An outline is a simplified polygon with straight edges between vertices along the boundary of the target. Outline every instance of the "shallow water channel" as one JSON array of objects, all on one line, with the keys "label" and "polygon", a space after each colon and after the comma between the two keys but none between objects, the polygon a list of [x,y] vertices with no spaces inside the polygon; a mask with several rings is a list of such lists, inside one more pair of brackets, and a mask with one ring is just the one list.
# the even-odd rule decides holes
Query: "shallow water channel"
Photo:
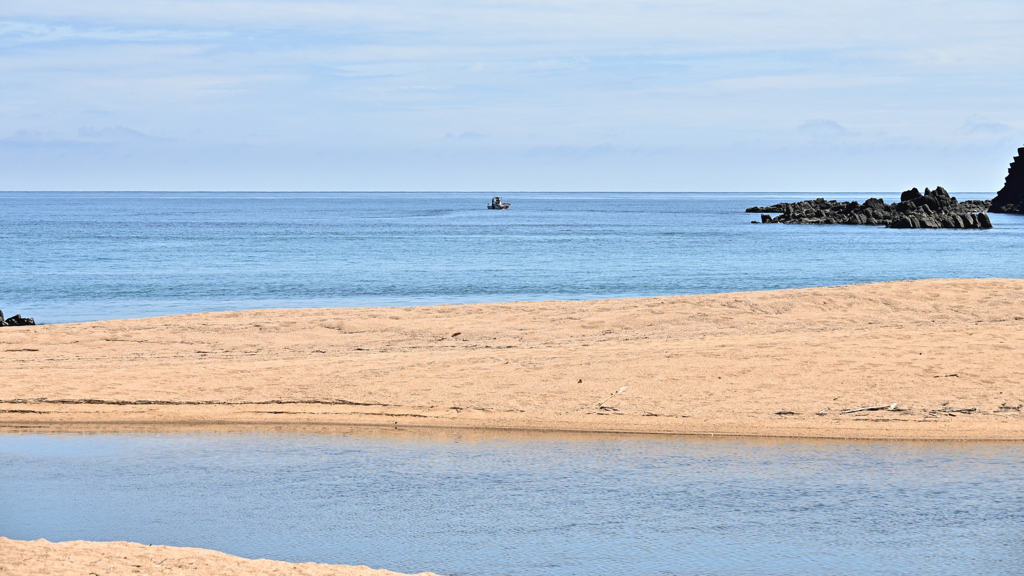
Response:
[{"label": "shallow water channel", "polygon": [[1024,444],[896,443],[532,435],[505,437],[455,433],[420,436],[349,434],[186,433],[0,434],[0,535],[16,539],[111,540],[209,548],[247,557],[366,565],[405,572],[429,571],[455,575],[750,574],[1020,574],[1024,567]]}]

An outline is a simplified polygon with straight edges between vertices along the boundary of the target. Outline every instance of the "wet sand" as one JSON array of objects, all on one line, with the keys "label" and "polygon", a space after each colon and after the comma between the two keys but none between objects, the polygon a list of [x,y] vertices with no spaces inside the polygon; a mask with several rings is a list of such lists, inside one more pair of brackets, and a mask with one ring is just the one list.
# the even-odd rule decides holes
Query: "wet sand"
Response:
[{"label": "wet sand", "polygon": [[[536,302],[401,308],[262,310],[0,329],[0,431],[42,426],[358,426],[419,427],[916,440],[1024,440],[1024,359],[1024,280],[989,279],[899,282],[812,289],[672,297],[565,302]],[[846,411],[883,405],[881,410]]]},{"label": "wet sand", "polygon": [[[155,546],[123,542],[93,542],[79,541],[52,543],[45,540],[19,541],[0,537],[0,576],[38,576],[127,575],[134,574],[169,575],[267,576],[276,575],[317,576],[401,576],[395,572],[371,569],[365,566],[352,566],[303,563],[298,564],[260,559],[252,560],[204,549]],[[430,572],[419,576],[431,576]]]}]

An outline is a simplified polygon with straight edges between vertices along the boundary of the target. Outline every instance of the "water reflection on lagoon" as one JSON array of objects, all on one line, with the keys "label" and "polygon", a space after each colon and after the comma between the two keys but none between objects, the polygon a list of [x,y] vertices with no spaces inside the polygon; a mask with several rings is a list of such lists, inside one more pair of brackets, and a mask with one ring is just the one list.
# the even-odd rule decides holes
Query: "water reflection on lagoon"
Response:
[{"label": "water reflection on lagoon", "polygon": [[1024,560],[1024,444],[891,443],[795,441],[643,436],[561,435],[333,428],[336,433],[217,433],[105,431],[52,434],[37,430],[0,435],[0,535],[18,539],[111,540],[209,548],[247,557],[366,565],[405,572],[429,571],[462,575],[547,574],[1016,574]]}]

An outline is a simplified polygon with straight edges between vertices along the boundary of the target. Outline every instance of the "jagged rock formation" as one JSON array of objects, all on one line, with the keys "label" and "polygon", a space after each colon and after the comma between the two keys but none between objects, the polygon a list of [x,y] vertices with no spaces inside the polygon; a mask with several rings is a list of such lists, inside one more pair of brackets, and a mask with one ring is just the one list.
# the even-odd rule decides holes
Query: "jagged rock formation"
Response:
[{"label": "jagged rock formation", "polygon": [[1021,159],[1024,154],[1024,147],[1021,147],[1011,163],[1005,181],[1004,186],[993,200],[990,211],[1000,213],[1007,213],[1024,214],[1024,163]]},{"label": "jagged rock formation", "polygon": [[19,313],[5,320],[2,311],[0,311],[0,327],[5,326],[26,326],[35,325],[35,322],[33,318],[22,318]]},{"label": "jagged rock formation", "polygon": [[[761,212],[761,223],[812,224],[843,224],[882,225],[892,228],[930,228],[987,229],[993,227],[986,212],[991,202],[974,200],[959,202],[941,186],[933,190],[926,189],[923,195],[915,188],[902,193],[900,203],[886,204],[881,198],[870,198],[862,204],[856,201],[848,202],[830,201],[823,198],[793,203],[781,203],[770,206],[748,208],[746,212]],[[773,218],[766,213],[782,213]]]}]

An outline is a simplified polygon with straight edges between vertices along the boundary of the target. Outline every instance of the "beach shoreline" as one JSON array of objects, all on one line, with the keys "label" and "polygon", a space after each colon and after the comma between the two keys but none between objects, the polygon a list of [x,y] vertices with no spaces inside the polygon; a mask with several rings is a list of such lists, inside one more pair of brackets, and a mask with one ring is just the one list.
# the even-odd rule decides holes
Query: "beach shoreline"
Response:
[{"label": "beach shoreline", "polygon": [[886,440],[1024,441],[1024,365],[1016,354],[1024,345],[1024,279],[965,279],[908,281],[821,288],[650,298],[383,308],[259,310],[1,329],[0,356],[5,366],[0,387],[0,431],[86,427],[146,426],[150,428],[364,426],[368,427]]},{"label": "beach shoreline", "polygon": [[[190,548],[123,542],[98,542],[84,541],[50,542],[46,540],[23,541],[10,539],[0,536],[0,575],[23,576],[80,576],[87,567],[93,572],[111,575],[127,574],[202,574],[268,576],[285,573],[303,576],[404,576],[400,573],[361,566],[335,565],[312,563],[294,563],[261,559],[249,559],[201,548]],[[438,576],[431,573],[423,572],[415,576]]]}]

